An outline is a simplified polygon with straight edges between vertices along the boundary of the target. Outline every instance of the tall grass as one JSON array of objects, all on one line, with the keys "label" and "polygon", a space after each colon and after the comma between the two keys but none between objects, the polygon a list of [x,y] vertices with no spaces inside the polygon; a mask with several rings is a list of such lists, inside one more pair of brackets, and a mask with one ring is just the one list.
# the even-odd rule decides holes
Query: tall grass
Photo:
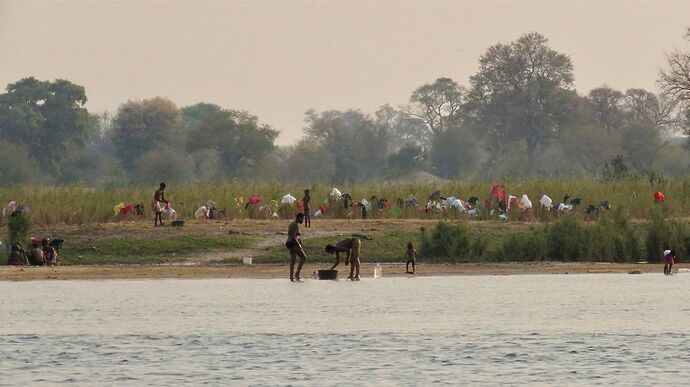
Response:
[{"label": "tall grass", "polygon": [[[555,215],[540,208],[538,201],[543,194],[549,195],[555,202],[559,202],[565,194],[582,199],[582,205],[574,211],[581,215],[587,204],[597,205],[604,200],[610,201],[614,207],[624,206],[632,219],[648,219],[652,210],[661,211],[668,217],[685,217],[690,215],[690,179],[668,179],[653,185],[645,178],[631,178],[613,182],[590,180],[527,179],[518,181],[502,181],[507,193],[519,196],[526,193],[533,202],[534,208],[528,219],[535,220],[551,220]],[[31,187],[27,186],[0,189],[0,203],[7,203],[10,199],[28,205],[32,210],[32,220],[39,224],[77,224],[114,221],[120,218],[113,214],[113,207],[120,202],[144,205],[149,216],[151,199],[157,186],[128,186],[95,188],[83,186],[51,187]],[[325,185],[304,186],[300,185],[285,185],[268,182],[260,183],[234,180],[219,184],[169,184],[166,194],[182,219],[192,217],[195,210],[209,199],[215,201],[221,208],[226,207],[231,218],[245,218],[256,215],[236,205],[236,198],[242,197],[245,202],[250,195],[258,195],[261,199],[261,204],[270,204],[271,200],[279,201],[284,194],[289,193],[300,199],[305,188],[311,188],[312,210],[321,205],[328,207],[328,195],[333,187]],[[491,190],[492,182],[463,180],[450,182],[430,183],[389,184],[385,183],[337,186],[342,193],[349,192],[355,201],[376,196],[394,202],[414,194],[422,207],[430,192],[440,190],[443,196],[454,196],[464,199],[475,196],[485,200]],[[419,208],[394,208],[370,212],[369,217],[394,217],[398,218],[429,217],[457,218],[458,214],[426,214]],[[657,189],[666,193],[667,202],[663,204],[654,204],[652,196]],[[345,211],[330,207],[328,216],[345,217]],[[513,210],[511,219],[518,218]],[[483,219],[488,215],[485,210]]]}]

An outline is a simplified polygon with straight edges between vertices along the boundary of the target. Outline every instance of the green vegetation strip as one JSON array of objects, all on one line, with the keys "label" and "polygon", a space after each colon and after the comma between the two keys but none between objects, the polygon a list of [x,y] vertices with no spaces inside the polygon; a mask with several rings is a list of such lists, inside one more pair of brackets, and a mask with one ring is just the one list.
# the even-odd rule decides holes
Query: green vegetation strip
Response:
[{"label": "green vegetation strip", "polygon": [[234,249],[246,248],[256,243],[257,238],[244,236],[203,236],[188,235],[166,238],[115,238],[71,243],[67,242],[61,252],[60,258],[63,264],[70,265],[134,264],[151,264],[182,261],[190,255],[197,253],[206,253],[220,251],[230,251]]}]

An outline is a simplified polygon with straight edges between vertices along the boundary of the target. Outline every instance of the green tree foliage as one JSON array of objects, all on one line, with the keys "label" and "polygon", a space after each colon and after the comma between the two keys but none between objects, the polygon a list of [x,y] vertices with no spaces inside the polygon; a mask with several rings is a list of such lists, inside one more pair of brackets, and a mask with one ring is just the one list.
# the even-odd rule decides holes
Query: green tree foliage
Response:
[{"label": "green tree foliage", "polygon": [[112,124],[113,125],[111,139],[118,157],[127,169],[131,169],[142,155],[162,145],[170,144],[181,131],[182,120],[180,111],[172,101],[159,97],[141,101],[129,101],[120,106]]},{"label": "green tree foliage", "polygon": [[42,81],[30,77],[8,85],[5,93],[0,94],[0,140],[26,146],[32,159],[36,161],[44,172],[59,176],[61,163],[68,159],[72,153],[81,149],[85,146],[88,136],[92,132],[90,118],[87,110],[83,107],[87,100],[84,88],[66,80]]},{"label": "green tree foliage", "polygon": [[326,148],[312,141],[306,140],[302,140],[292,148],[290,154],[287,158],[283,170],[283,180],[287,182],[295,182],[309,185],[317,183],[331,183],[336,173],[336,165],[334,157]]},{"label": "green tree foliage", "polygon": [[423,169],[424,167],[427,156],[423,148],[419,146],[408,145],[389,155],[388,156],[386,161],[388,173],[392,176],[404,176]]},{"label": "green tree foliage", "polygon": [[563,150],[562,155],[571,166],[579,166],[591,176],[596,175],[603,167],[606,162],[619,152],[619,136],[604,127],[589,124],[566,127],[561,134],[559,143]]},{"label": "green tree foliage", "polygon": [[439,176],[447,178],[457,178],[470,173],[474,170],[478,163],[478,148],[471,134],[459,127],[451,127],[444,132],[436,135],[434,137],[430,158],[432,166],[432,171]]},{"label": "green tree foliage", "polygon": [[2,141],[0,141],[0,186],[9,186],[23,184],[27,184],[53,181],[42,176],[40,169],[36,162],[30,156],[25,146]]},{"label": "green tree foliage", "polygon": [[137,159],[132,174],[132,178],[141,182],[149,182],[155,179],[162,181],[196,181],[194,159],[188,154],[166,146],[162,146],[147,152]]},{"label": "green tree foliage", "polygon": [[223,109],[215,105],[205,104],[200,104],[183,110],[190,129],[189,130],[187,140],[187,150],[193,152],[201,150],[214,150],[219,157],[223,175],[232,177],[253,176],[257,174],[262,162],[275,148],[274,141],[279,133],[268,125],[259,125],[257,117],[241,111]]},{"label": "green tree foliage", "polygon": [[612,89],[606,86],[593,89],[589,92],[587,99],[591,105],[592,114],[596,124],[608,130],[612,130],[620,128],[623,124],[624,120],[624,113],[623,109],[624,97],[623,93],[617,90]]},{"label": "green tree foliage", "polygon": [[410,113],[422,120],[428,127],[432,133],[437,134],[443,133],[452,123],[456,123],[460,118],[460,113],[466,90],[456,82],[449,78],[438,78],[434,83],[422,85],[414,91],[410,99],[412,106]]},{"label": "green tree foliage", "polygon": [[374,114],[376,125],[388,133],[389,149],[392,154],[404,148],[415,147],[420,147],[427,150],[431,144],[431,137],[432,133],[426,123],[421,119],[401,110],[397,110],[386,104],[378,109]]},{"label": "green tree foliage", "polygon": [[621,141],[621,145],[625,158],[635,171],[649,171],[658,157],[661,146],[661,140],[659,136],[659,132],[651,125],[639,122],[637,122],[625,127]]},{"label": "green tree foliage", "polygon": [[492,157],[499,158],[504,150],[511,142],[524,141],[528,158],[528,166],[533,167],[536,148],[545,146],[550,139],[560,132],[572,113],[574,93],[570,90],[573,82],[573,67],[569,57],[548,47],[548,39],[537,33],[530,33],[509,44],[498,44],[490,47],[480,59],[480,70],[470,79],[471,89],[468,106],[477,126],[495,147]]},{"label": "green tree foliage", "polygon": [[358,111],[350,110],[345,112],[335,111],[327,111],[320,113],[313,111],[307,111],[306,116],[307,126],[305,130],[308,140],[323,147],[333,157],[335,164],[335,174],[332,181],[338,183],[369,179],[374,178],[385,164],[385,158],[388,152],[388,134],[386,130],[378,125],[368,116]]}]

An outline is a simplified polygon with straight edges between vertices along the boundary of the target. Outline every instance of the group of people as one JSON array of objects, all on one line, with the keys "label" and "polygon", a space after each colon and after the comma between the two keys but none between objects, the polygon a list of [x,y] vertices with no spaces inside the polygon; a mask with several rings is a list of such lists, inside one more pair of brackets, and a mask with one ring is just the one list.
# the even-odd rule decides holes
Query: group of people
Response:
[{"label": "group of people", "polygon": [[8,265],[17,266],[23,266],[27,265],[36,266],[54,266],[59,264],[58,255],[56,248],[50,245],[47,239],[43,239],[41,240],[32,240],[31,249],[27,252],[19,242],[12,244],[10,254],[8,260]]},{"label": "group of people", "polygon": [[[335,262],[330,269],[333,270],[340,264],[341,260],[340,254],[345,254],[345,266],[350,265],[350,271],[348,279],[354,281],[360,281],[361,252],[362,244],[361,238],[352,237],[340,241],[334,245],[330,244],[326,245],[324,249],[326,253],[335,255]],[[300,273],[307,258],[304,249],[301,236],[300,226],[307,218],[304,213],[298,213],[293,222],[288,226],[287,239],[285,245],[289,252],[290,256],[290,281],[301,281]],[[406,262],[406,273],[411,274],[416,274],[416,261],[417,253],[412,243],[408,242],[405,256]],[[408,270],[411,264],[412,271]],[[297,268],[295,272],[295,264],[297,264]]]}]

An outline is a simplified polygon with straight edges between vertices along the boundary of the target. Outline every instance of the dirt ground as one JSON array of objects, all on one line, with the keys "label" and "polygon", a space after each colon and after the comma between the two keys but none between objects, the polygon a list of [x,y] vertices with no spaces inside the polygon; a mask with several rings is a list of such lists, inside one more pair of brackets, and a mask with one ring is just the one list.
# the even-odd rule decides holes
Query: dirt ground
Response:
[{"label": "dirt ground", "polygon": [[[196,257],[180,264],[142,265],[113,265],[34,267],[14,267],[0,266],[0,280],[9,281],[38,280],[134,279],[197,278],[288,278],[288,269],[287,265],[271,264],[247,265],[219,265],[212,262],[230,258],[246,257],[271,246],[283,244],[289,220],[258,220],[198,221],[187,221],[183,228],[163,227],[154,227],[148,222],[125,222],[68,226],[39,227],[33,230],[33,235],[58,236],[70,241],[82,241],[107,238],[164,238],[179,235],[208,235],[241,234],[259,237],[261,242],[251,248],[222,253],[212,253]],[[418,276],[461,275],[567,274],[593,273],[661,272],[664,266],[656,264],[565,263],[556,262],[529,262],[525,263],[459,264],[418,264]],[[311,229],[303,229],[304,238],[363,232],[417,231],[422,227],[431,228],[437,223],[437,219],[371,219],[367,220],[314,220]],[[495,233],[524,230],[530,228],[530,223],[509,223],[484,221],[475,223],[470,222],[468,226],[481,228],[482,232]],[[383,269],[384,276],[406,276],[404,264],[384,264]],[[327,268],[325,264],[306,264],[303,273],[302,278],[310,278],[315,270]],[[363,263],[361,275],[365,278],[373,276],[373,264]],[[346,278],[348,267],[343,267],[339,278]],[[677,268],[686,268],[682,264]]]},{"label": "dirt ground", "polygon": [[[288,278],[288,266],[273,264],[247,265],[169,265],[124,265],[88,266],[28,267],[0,267],[0,281],[57,280],[148,279],[193,278],[250,278],[255,279]],[[656,272],[661,273],[664,265],[656,264],[623,264],[589,263],[530,262],[528,263],[482,264],[420,264],[417,268],[417,276],[474,275],[574,274],[591,273],[629,273],[634,274]],[[383,264],[383,277],[406,276],[404,264]],[[314,270],[325,269],[327,265],[306,264],[301,276],[309,280]],[[375,264],[363,264],[361,274],[362,278],[372,278]],[[343,267],[339,273],[339,278],[346,279],[348,267]],[[676,265],[688,271],[689,265]]]}]

